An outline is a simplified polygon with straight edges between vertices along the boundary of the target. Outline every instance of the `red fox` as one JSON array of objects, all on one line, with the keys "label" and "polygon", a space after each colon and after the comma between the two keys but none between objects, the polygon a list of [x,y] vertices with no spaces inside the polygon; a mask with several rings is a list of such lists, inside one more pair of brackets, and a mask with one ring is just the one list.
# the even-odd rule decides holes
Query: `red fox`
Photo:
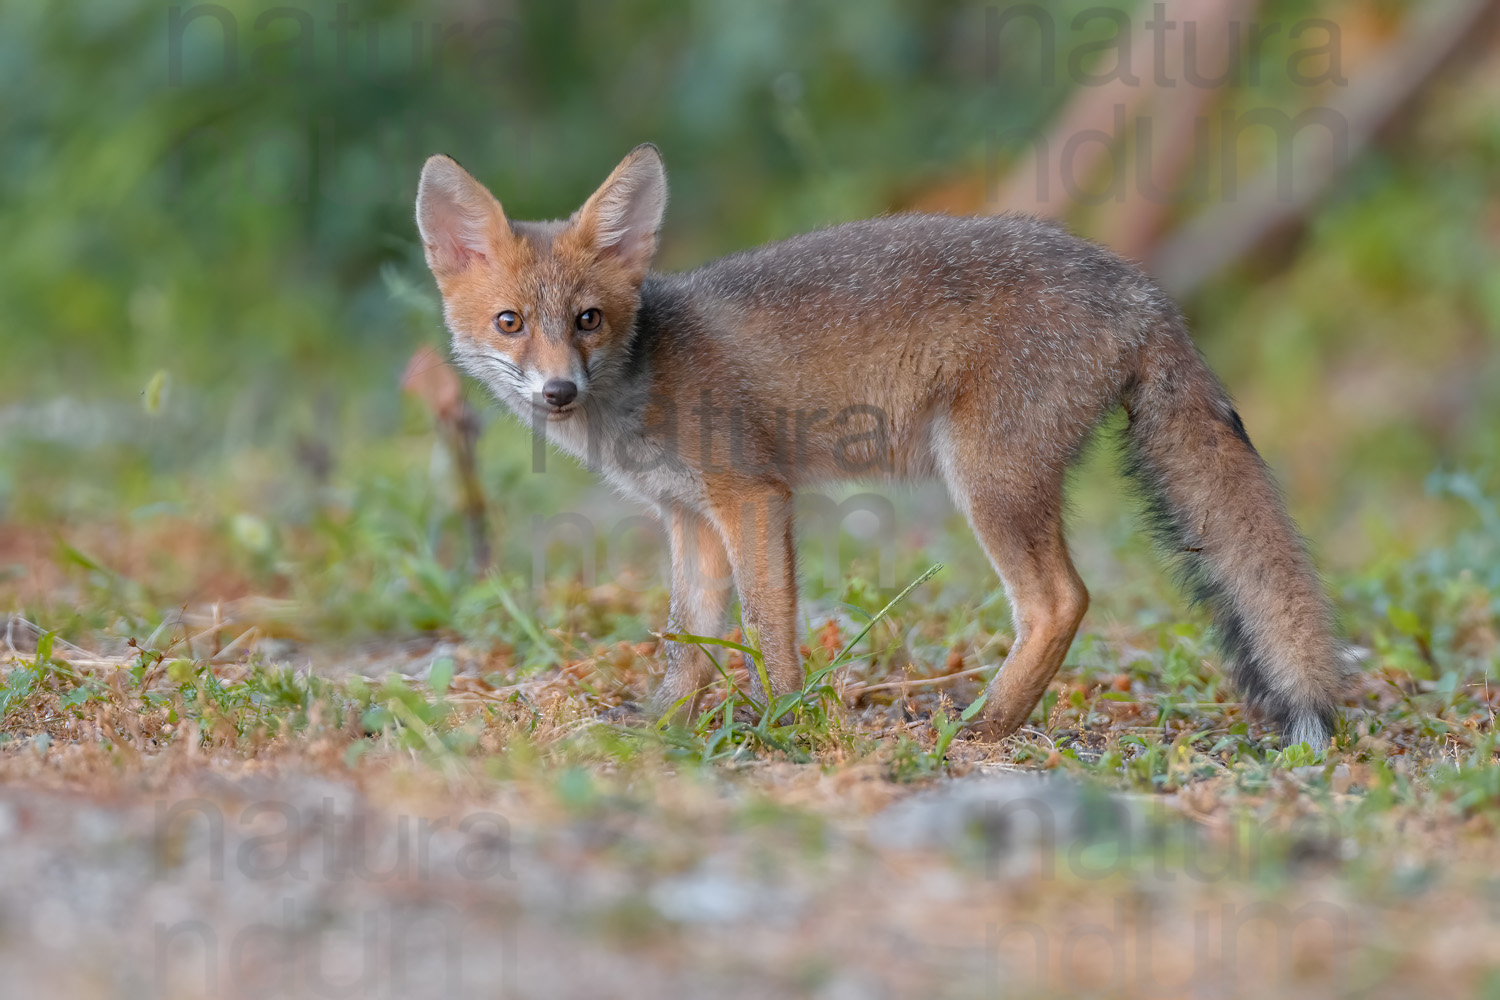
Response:
[{"label": "red fox", "polygon": [[[656,146],[633,150],[571,218],[545,222],[510,221],[493,195],[450,158],[434,155],[423,167],[416,204],[417,223],[459,363],[516,412],[628,494],[662,511],[671,550],[670,628],[679,633],[718,635],[734,588],[748,637],[759,646],[773,695],[801,687],[791,499],[797,487],[831,480],[941,478],[998,572],[1013,612],[1016,637],[976,722],[981,737],[1008,737],[1028,719],[1063,660],[1090,600],[1063,539],[1064,474],[1102,418],[1118,405],[1128,414],[1128,471],[1147,498],[1153,526],[1167,551],[1182,560],[1190,593],[1211,613],[1229,672],[1252,708],[1280,725],[1285,741],[1327,744],[1350,659],[1334,632],[1331,607],[1295,527],[1226,392],[1194,347],[1178,308],[1138,269],[1106,250],[1036,218],[906,214],[840,225],[722,258],[680,275],[649,272],[667,200],[666,172]],[[651,701],[661,712],[682,704],[690,716],[714,672],[697,646],[666,643],[666,672]]]}]

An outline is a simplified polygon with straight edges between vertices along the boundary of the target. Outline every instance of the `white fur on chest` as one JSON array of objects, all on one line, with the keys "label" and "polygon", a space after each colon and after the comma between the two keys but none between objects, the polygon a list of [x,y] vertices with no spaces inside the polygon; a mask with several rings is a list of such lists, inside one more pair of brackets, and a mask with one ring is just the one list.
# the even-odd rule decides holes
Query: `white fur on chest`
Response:
[{"label": "white fur on chest", "polygon": [[589,469],[601,475],[615,488],[633,499],[653,505],[680,503],[699,508],[706,498],[701,479],[667,439],[643,433],[637,420],[612,414],[599,408],[586,406],[567,421],[546,421],[547,440],[582,461]]}]

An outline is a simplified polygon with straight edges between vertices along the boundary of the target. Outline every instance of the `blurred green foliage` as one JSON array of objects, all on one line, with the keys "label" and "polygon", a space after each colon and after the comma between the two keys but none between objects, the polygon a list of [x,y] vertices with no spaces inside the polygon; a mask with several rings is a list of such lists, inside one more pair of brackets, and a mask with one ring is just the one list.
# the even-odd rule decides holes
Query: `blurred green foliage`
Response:
[{"label": "blurred green foliage", "polygon": [[[196,503],[169,475],[209,458],[247,507],[275,516],[317,504],[288,485],[268,487],[251,473],[286,478],[290,457],[328,450],[338,470],[371,456],[352,442],[404,442],[378,469],[400,478],[422,463],[424,422],[395,392],[395,373],[415,345],[445,339],[410,217],[415,178],[428,153],[448,151],[490,184],[517,218],[569,213],[633,144],[651,139],[665,151],[673,190],[660,266],[686,268],[712,255],[823,224],[898,209],[952,183],[991,189],[1021,150],[1003,137],[1043,130],[1070,96],[1070,62],[1110,35],[1112,22],[1083,0],[1044,4],[1051,33],[1022,19],[995,33],[996,4],[964,0],[598,2],[202,4],[80,0],[0,7],[0,86],[10,97],[0,118],[0,357],[0,517]],[[1431,498],[1421,485],[1434,469],[1467,469],[1490,490],[1500,441],[1500,221],[1500,78],[1484,63],[1440,84],[1324,197],[1299,239],[1217,279],[1186,303],[1206,352],[1242,401],[1248,426],[1282,478],[1307,531],[1348,565],[1387,545],[1405,553],[1446,536],[1446,519],[1469,517],[1465,506]],[[1312,0],[1267,0],[1255,15],[1261,24],[1327,17],[1344,25],[1347,70],[1371,47],[1370,25],[1398,25],[1416,6],[1398,1],[1350,8]],[[1290,82],[1284,66],[1294,45],[1285,29],[1268,41],[1229,104],[1295,110],[1339,96],[1336,83],[1312,89]],[[486,473],[497,492],[526,481],[525,447],[487,435]],[[1212,183],[1192,187],[1177,216],[1215,197]],[[545,484],[553,496],[588,482],[566,474]]]},{"label": "blurred green foliage", "polygon": [[0,323],[7,340],[6,392],[43,395],[118,376],[139,384],[164,365],[205,393],[266,377],[312,386],[370,375],[437,330],[430,314],[394,303],[380,274],[386,267],[429,288],[410,218],[415,179],[427,154],[448,151],[494,187],[515,217],[550,217],[570,212],[628,148],[648,139],[662,146],[672,172],[673,202],[665,264],[675,265],[828,221],[884,211],[896,186],[970,156],[982,142],[987,89],[973,30],[982,8],[964,3],[626,3],[434,4],[173,4],[97,2],[7,5],[0,18],[0,79],[10,95],[0,172],[0,220],[10,237],[0,249]]}]

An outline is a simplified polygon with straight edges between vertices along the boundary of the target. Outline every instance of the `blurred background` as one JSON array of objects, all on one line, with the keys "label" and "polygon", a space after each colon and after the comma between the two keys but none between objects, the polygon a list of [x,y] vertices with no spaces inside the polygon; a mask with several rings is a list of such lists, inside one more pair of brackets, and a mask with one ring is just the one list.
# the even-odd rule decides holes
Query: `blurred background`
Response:
[{"label": "blurred background", "polygon": [[[60,585],[108,590],[117,609],[260,594],[318,602],[332,625],[419,630],[483,618],[495,598],[465,606],[464,456],[445,444],[431,393],[400,391],[402,368],[421,346],[447,347],[411,217],[415,182],[425,156],[446,151],[493,188],[514,218],[567,215],[633,144],[655,141],[667,160],[672,196],[658,266],[669,269],[829,223],[909,209],[975,214],[1015,209],[1050,215],[1142,262],[1180,299],[1330,575],[1379,574],[1492,519],[1500,430],[1500,61],[1492,2],[1372,0],[1176,0],[1159,4],[682,0],[171,5],[81,0],[0,8],[0,149],[0,584],[13,604],[75,622],[80,602],[50,599]],[[472,385],[462,389],[481,423],[475,472],[496,567],[523,582],[535,567],[534,517],[617,509],[589,476],[558,455],[537,476],[527,430],[503,419]],[[1113,500],[1113,460],[1103,448],[1078,474],[1080,545],[1109,563],[1129,535],[1129,509]],[[616,560],[617,578],[653,559],[650,540]],[[653,590],[634,625],[598,628],[638,635],[661,603]]]},{"label": "blurred background", "polygon": [[[1495,768],[1500,571],[1500,0],[544,0],[507,2],[12,0],[0,6],[0,976],[23,996],[311,995],[414,957],[400,996],[992,996],[1095,995],[1500,996],[1500,768]],[[999,746],[958,737],[958,714],[1011,644],[1003,590],[939,486],[870,494],[852,485],[800,528],[809,664],[844,662],[794,748],[720,732],[657,737],[600,722],[648,689],[667,610],[656,526],[442,365],[448,346],[411,212],[421,163],[435,151],[453,154],[519,218],[565,217],[643,140],[663,150],[672,190],[658,264],[666,270],[831,223],[903,210],[1044,213],[1142,263],[1181,303],[1316,553],[1350,638],[1369,652],[1328,758],[1253,725],[1121,496],[1109,424],[1074,476],[1070,544],[1094,599],[1080,634],[1026,734]],[[447,871],[468,809],[505,816],[505,878],[485,883]],[[426,816],[438,817],[434,871],[388,880],[385,849]],[[321,989],[277,989],[289,960],[257,945],[271,924],[291,957],[313,956]],[[227,817],[218,836],[161,824],[171,797]],[[937,561],[945,567],[863,637],[871,616]],[[367,847],[381,874],[310,856]],[[989,808],[1035,796],[1042,809],[1019,826]],[[1128,793],[1108,801],[1070,791],[1069,775]],[[436,966],[465,942],[462,992]],[[390,944],[369,927],[429,928]]]}]

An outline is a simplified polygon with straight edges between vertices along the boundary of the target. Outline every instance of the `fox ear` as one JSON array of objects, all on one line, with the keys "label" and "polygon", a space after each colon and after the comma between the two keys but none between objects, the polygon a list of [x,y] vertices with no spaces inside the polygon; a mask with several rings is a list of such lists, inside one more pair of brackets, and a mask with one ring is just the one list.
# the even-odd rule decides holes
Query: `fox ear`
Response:
[{"label": "fox ear", "polygon": [[572,222],[578,233],[601,253],[616,257],[630,269],[644,275],[657,248],[657,235],[663,219],[667,196],[667,184],[664,166],[659,151],[654,145],[647,143],[636,147],[614,170],[609,177],[574,216]]},{"label": "fox ear", "polygon": [[427,160],[421,174],[416,202],[416,219],[430,269],[436,277],[443,278],[459,273],[471,263],[493,253],[500,237],[509,233],[509,225],[499,203],[488,190],[449,157],[436,154]]}]

